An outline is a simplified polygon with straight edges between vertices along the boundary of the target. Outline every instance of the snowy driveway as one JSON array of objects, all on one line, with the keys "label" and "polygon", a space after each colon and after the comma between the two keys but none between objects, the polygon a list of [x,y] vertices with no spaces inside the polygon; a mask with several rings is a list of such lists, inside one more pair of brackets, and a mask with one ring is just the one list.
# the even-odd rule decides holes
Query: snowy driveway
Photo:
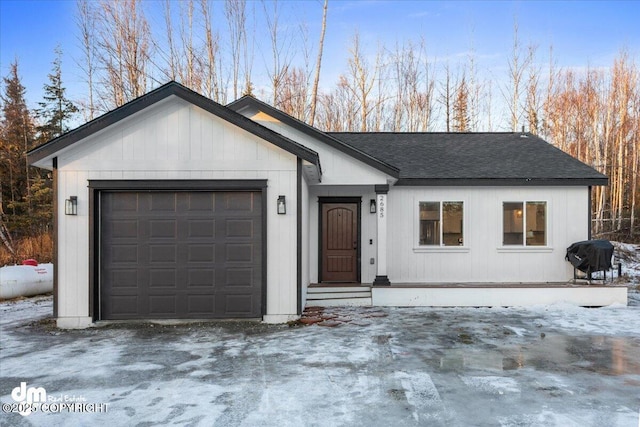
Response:
[{"label": "snowy driveway", "polygon": [[51,404],[49,409],[60,413],[35,412],[26,417],[13,413],[0,415],[0,425],[80,426],[84,425],[141,426],[161,425],[242,426],[621,426],[638,427],[640,402],[640,306],[593,309],[557,306],[534,309],[392,309],[368,308],[330,309],[324,314],[337,319],[338,326],[274,326],[231,322],[174,326],[158,325],[114,326],[78,331],[58,331],[47,321],[28,323],[46,317],[51,311],[51,299],[42,297],[16,302],[0,303],[1,328],[0,399],[4,405],[13,402],[11,391],[25,381],[27,387],[44,387],[49,401],[85,402],[85,413],[71,412]]}]

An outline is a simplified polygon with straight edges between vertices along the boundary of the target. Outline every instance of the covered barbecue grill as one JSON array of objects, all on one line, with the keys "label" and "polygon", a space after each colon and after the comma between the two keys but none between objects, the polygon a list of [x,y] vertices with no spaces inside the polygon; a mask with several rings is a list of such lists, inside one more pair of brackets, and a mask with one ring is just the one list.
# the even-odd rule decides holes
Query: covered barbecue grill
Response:
[{"label": "covered barbecue grill", "polygon": [[[612,259],[614,247],[608,240],[588,240],[574,243],[567,248],[566,259],[577,269],[587,274],[589,279],[591,279],[591,273],[598,271],[604,271],[606,276],[606,270],[612,269]],[[575,269],[574,271],[574,279],[575,277]]]}]

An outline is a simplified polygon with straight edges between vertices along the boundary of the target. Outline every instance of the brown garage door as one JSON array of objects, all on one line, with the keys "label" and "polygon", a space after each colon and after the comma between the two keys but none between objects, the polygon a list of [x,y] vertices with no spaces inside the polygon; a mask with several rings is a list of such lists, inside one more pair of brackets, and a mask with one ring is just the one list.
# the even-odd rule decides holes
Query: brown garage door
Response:
[{"label": "brown garage door", "polygon": [[101,207],[100,230],[100,319],[258,318],[262,313],[262,212],[260,192],[160,192],[103,192],[100,196]]}]

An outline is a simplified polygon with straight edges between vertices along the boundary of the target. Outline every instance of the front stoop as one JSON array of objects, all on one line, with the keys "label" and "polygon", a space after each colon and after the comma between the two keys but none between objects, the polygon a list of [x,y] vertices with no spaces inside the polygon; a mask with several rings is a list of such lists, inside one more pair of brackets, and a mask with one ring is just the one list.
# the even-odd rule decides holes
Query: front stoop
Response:
[{"label": "front stoop", "polygon": [[372,299],[371,288],[365,285],[349,286],[350,285],[315,286],[311,285],[307,291],[307,300],[306,307],[315,306],[331,307],[334,306],[372,306]]}]

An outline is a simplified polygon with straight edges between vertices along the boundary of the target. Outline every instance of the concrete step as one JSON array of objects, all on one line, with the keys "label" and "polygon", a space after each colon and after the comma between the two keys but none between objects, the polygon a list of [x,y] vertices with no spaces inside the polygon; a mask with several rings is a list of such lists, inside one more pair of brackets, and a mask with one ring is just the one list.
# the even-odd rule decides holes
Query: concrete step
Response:
[{"label": "concrete step", "polygon": [[326,307],[339,306],[372,306],[372,301],[371,297],[360,297],[358,298],[347,298],[325,299],[321,299],[313,300],[307,299],[306,306],[322,306]]},{"label": "concrete step", "polygon": [[371,291],[365,292],[335,292],[313,293],[307,293],[307,300],[337,299],[344,298],[361,298],[365,297],[367,298],[371,298]]},{"label": "concrete step", "polygon": [[371,288],[367,286],[329,286],[319,287],[308,287],[308,294],[315,293],[321,293],[332,292],[336,293],[345,292],[366,292],[371,293]]},{"label": "concrete step", "polygon": [[308,288],[307,297],[307,306],[370,306],[372,303],[372,297],[371,288],[367,286],[312,286]]}]

